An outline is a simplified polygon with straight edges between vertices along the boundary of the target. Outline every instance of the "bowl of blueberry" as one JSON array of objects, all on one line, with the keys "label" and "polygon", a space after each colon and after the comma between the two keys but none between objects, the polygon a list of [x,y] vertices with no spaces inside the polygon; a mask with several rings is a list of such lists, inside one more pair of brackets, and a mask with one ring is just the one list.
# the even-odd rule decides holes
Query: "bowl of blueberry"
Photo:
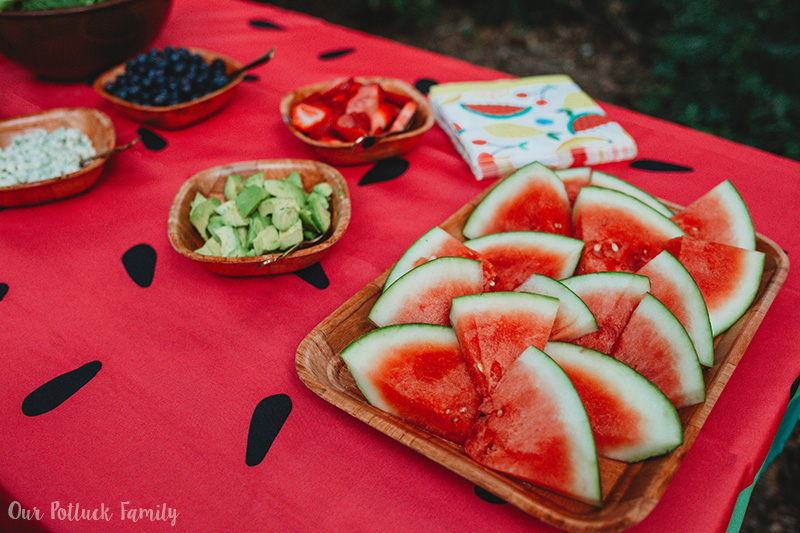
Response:
[{"label": "bowl of blueberry", "polygon": [[94,90],[111,103],[121,114],[134,121],[163,129],[176,129],[185,127],[200,121],[220,110],[232,99],[235,89],[245,76],[240,63],[223,55],[201,49],[168,46],[162,50],[154,49],[138,55],[100,75],[94,82]]}]

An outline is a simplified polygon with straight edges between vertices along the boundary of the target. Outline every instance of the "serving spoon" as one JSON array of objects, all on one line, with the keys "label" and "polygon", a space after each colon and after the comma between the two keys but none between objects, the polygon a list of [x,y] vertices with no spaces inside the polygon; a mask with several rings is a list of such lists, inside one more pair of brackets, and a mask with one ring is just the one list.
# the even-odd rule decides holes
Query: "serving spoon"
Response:
[{"label": "serving spoon", "polygon": [[132,146],[141,139],[141,136],[138,136],[130,142],[126,144],[117,146],[112,149],[89,157],[82,158],[79,162],[80,169],[84,167],[92,161],[105,158],[122,151],[126,150]]},{"label": "serving spoon", "polygon": [[275,52],[275,46],[267,52],[267,53],[246,65],[228,74],[227,75],[229,79],[234,79],[243,73],[251,69],[266,63],[272,58]]}]

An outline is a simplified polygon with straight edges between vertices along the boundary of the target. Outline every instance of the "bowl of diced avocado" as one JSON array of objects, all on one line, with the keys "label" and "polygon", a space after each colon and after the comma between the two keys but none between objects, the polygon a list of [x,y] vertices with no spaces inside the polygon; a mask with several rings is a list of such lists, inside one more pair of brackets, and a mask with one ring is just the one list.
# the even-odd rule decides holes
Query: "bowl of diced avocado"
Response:
[{"label": "bowl of diced avocado", "polygon": [[293,272],[318,262],[341,237],[349,224],[350,214],[350,200],[348,187],[342,175],[330,165],[311,160],[283,159],[239,162],[203,170],[185,181],[176,195],[169,213],[168,234],[173,248],[182,255],[199,263],[214,273],[229,276],[257,276]]}]

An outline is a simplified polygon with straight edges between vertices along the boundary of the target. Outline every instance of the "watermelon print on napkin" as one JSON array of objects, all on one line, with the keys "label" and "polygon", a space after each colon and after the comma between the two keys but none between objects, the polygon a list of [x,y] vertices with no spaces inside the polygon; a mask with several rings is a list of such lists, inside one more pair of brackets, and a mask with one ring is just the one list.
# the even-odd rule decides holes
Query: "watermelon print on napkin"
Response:
[{"label": "watermelon print on napkin", "polygon": [[505,177],[515,170],[535,161],[555,169],[586,166],[632,159],[638,154],[635,141],[618,123],[610,119],[601,107],[567,75],[553,75],[479,82],[462,82],[441,84],[431,87],[429,95],[439,124],[448,135],[478,180]]}]

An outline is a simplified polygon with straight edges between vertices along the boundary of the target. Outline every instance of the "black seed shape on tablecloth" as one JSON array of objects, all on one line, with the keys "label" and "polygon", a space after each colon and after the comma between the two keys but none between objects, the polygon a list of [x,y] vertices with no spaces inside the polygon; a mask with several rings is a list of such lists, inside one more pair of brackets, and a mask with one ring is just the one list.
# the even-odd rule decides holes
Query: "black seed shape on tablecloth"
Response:
[{"label": "black seed shape on tablecloth", "polygon": [[73,370],[60,375],[40,386],[25,397],[21,406],[23,414],[30,417],[37,416],[48,412],[56,408],[77,392],[94,378],[102,366],[101,361],[93,361]]},{"label": "black seed shape on tablecloth", "polygon": [[145,244],[139,244],[134,246],[125,252],[122,257],[122,262],[126,271],[133,281],[141,287],[145,288],[150,286],[154,277],[157,255],[152,246]]},{"label": "black seed shape on tablecloth", "polygon": [[300,278],[318,289],[325,289],[331,284],[320,263],[316,263],[294,272]]},{"label": "black seed shape on tablecloth", "polygon": [[9,291],[9,285],[5,283],[0,283],[0,300],[1,302]]},{"label": "black seed shape on tablecloth", "polygon": [[409,162],[403,158],[397,157],[391,157],[378,162],[362,176],[358,184],[359,186],[363,186],[395,179],[405,173],[409,166]]},{"label": "black seed shape on tablecloth", "polygon": [[257,82],[261,79],[256,75],[250,74],[248,74],[244,76],[243,81],[253,82]]},{"label": "black seed shape on tablecloth", "polygon": [[506,504],[507,502],[488,491],[479,486],[475,485],[474,490],[475,494],[480,498],[485,501],[492,504]]},{"label": "black seed shape on tablecloth", "polygon": [[799,376],[795,379],[790,388],[790,394],[789,399],[793,398],[797,391],[800,386],[800,375],[797,375]]},{"label": "black seed shape on tablecloth", "polygon": [[292,409],[292,402],[289,396],[285,394],[276,394],[265,398],[258,403],[251,418],[248,434],[245,461],[247,466],[256,466],[262,462],[287,419]]},{"label": "black seed shape on tablecloth", "polygon": [[284,30],[284,27],[278,24],[266,19],[253,19],[248,22],[253,27],[259,29]]},{"label": "black seed shape on tablecloth", "polygon": [[355,52],[355,48],[343,48],[322,53],[318,56],[320,60],[329,60],[338,58]]},{"label": "black seed shape on tablecloth", "polygon": [[158,134],[147,128],[141,127],[136,131],[141,137],[142,144],[149,150],[158,151],[167,147],[167,140]]},{"label": "black seed shape on tablecloth", "polygon": [[417,90],[424,95],[428,94],[431,87],[438,84],[438,82],[434,80],[430,79],[423,78],[416,81],[414,85]]},{"label": "black seed shape on tablecloth", "polygon": [[693,171],[693,168],[669,162],[649,159],[637,159],[629,163],[630,167],[642,170],[658,172],[689,172]]}]

